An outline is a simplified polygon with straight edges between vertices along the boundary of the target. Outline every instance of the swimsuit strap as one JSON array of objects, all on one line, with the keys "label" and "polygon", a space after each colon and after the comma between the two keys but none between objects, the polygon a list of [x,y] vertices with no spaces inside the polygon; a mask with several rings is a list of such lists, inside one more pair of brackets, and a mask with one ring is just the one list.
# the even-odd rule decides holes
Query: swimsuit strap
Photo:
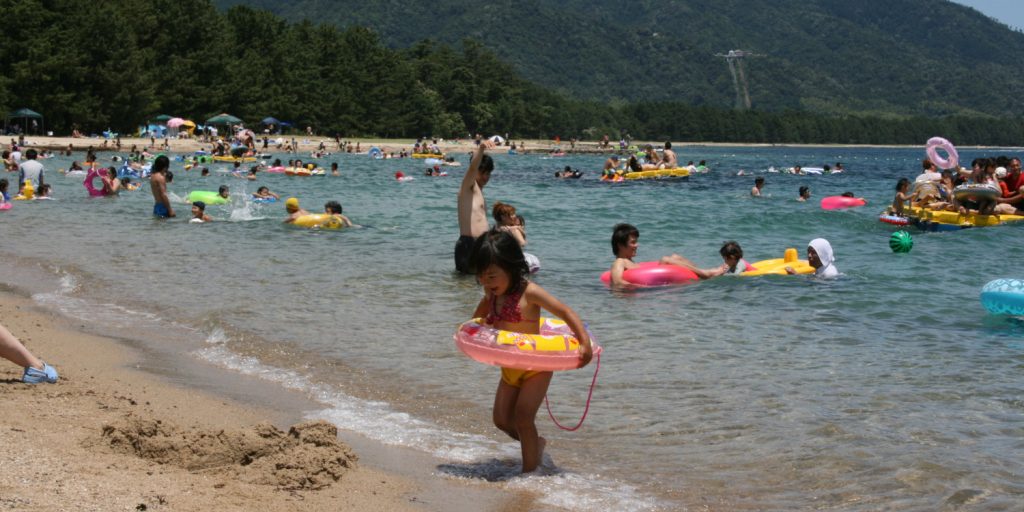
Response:
[{"label": "swimsuit strap", "polygon": [[492,296],[490,305],[490,309],[486,321],[489,325],[497,321],[516,322],[520,322],[524,320],[519,306],[519,301],[526,288],[526,283],[524,282],[519,285],[515,291],[506,295],[500,312],[497,311],[497,296]]}]

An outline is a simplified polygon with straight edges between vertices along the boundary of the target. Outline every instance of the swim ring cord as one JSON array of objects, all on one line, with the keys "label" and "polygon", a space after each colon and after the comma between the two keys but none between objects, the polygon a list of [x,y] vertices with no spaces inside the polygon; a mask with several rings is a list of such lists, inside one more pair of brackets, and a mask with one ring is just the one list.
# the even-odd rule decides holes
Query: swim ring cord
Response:
[{"label": "swim ring cord", "polygon": [[562,425],[558,421],[554,416],[551,410],[547,395],[545,395],[545,405],[550,418],[555,424],[559,428],[566,431],[576,431],[582,426],[588,413],[591,402],[592,396],[596,383],[597,376],[600,368],[600,356],[599,352],[596,356],[596,366],[588,394],[584,411],[579,421],[575,426],[570,428]]}]

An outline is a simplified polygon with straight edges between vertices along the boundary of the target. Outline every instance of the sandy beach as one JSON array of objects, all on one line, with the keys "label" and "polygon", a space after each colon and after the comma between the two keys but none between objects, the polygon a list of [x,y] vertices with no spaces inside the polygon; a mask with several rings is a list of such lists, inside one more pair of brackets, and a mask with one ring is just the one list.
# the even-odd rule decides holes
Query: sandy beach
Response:
[{"label": "sandy beach", "polygon": [[131,348],[129,342],[80,333],[74,323],[38,308],[31,300],[13,293],[0,293],[0,318],[30,350],[58,368],[62,378],[54,385],[28,385],[20,383],[21,369],[4,360],[0,367],[0,414],[4,419],[0,434],[0,508],[18,510],[358,510],[362,511],[465,510],[521,510],[523,497],[421,474],[413,477],[379,469],[334,435],[337,429],[327,422],[306,422],[273,405],[274,397],[267,397],[267,407],[183,385],[175,371]]},{"label": "sandy beach", "polygon": [[[540,140],[534,139],[516,140],[517,152],[521,154],[542,154],[557,151],[578,154],[611,154],[618,151],[618,141],[612,141],[608,148],[600,148],[598,141],[581,141],[572,146],[569,141]],[[98,152],[115,151],[114,141],[99,138],[46,137],[28,136],[26,140],[26,146],[54,151],[65,150],[70,146],[77,152],[92,148]],[[809,144],[774,144],[702,142],[675,142],[676,149],[707,147],[792,147],[815,148],[825,147],[848,148],[912,148],[920,146],[893,145]],[[342,138],[353,143],[359,143],[360,152],[366,152],[370,147],[379,146],[386,153],[397,152],[402,149],[411,150],[414,139]],[[311,137],[295,135],[298,148],[295,154],[300,156],[317,149],[322,141],[328,152],[335,152],[339,149],[333,138],[315,136]],[[197,139],[167,139],[173,153],[189,153],[199,150],[210,150],[210,144],[201,142]],[[437,141],[439,146],[446,154],[470,153],[473,142],[469,139]],[[121,138],[122,152],[128,152],[134,145],[143,150],[150,146],[150,138]],[[288,154],[276,148],[272,138],[267,149],[261,150],[286,160]],[[642,147],[648,144],[660,149],[665,141],[631,141],[632,145]],[[961,146],[960,149],[987,149],[989,146]],[[293,136],[279,136],[289,140]],[[157,139],[157,145],[162,144],[162,139]],[[257,147],[262,148],[259,141]]]}]

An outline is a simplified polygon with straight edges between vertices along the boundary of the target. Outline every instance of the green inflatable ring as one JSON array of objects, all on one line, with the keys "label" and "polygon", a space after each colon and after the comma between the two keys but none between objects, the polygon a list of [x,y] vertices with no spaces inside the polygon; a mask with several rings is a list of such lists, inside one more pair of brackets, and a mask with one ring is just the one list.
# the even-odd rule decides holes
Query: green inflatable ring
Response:
[{"label": "green inflatable ring", "polygon": [[190,204],[197,201],[201,201],[208,205],[212,205],[227,204],[230,200],[219,195],[218,192],[212,191],[191,191],[185,200]]}]

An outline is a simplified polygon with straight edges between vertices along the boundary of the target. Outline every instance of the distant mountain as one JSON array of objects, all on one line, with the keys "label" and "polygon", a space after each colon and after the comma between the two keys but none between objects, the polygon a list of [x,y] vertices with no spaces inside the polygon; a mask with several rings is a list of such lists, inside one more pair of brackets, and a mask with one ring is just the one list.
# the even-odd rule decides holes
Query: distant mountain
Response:
[{"label": "distant mountain", "polygon": [[754,109],[866,114],[888,116],[939,116],[951,114],[1007,116],[1024,114],[1024,80],[1024,35],[970,8],[943,0],[567,0],[546,2],[535,0],[480,2],[464,0],[214,0],[221,9],[240,4],[266,9],[287,19],[370,27],[390,46],[404,49],[425,38],[455,45],[466,37],[480,41],[530,80],[579,98],[611,101],[664,100],[727,108],[735,102],[733,80],[725,59],[718,56],[736,48],[754,53],[744,63]]}]

